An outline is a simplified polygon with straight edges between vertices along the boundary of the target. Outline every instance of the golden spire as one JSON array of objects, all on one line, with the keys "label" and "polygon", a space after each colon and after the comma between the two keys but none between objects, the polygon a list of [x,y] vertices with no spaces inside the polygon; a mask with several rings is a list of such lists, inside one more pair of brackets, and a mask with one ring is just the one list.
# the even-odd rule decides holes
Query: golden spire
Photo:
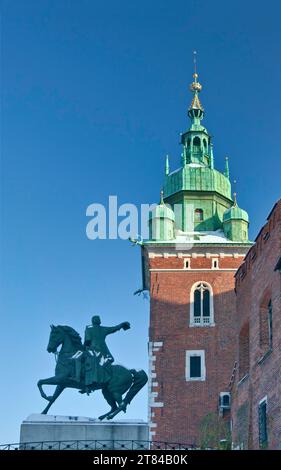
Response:
[{"label": "golden spire", "polygon": [[194,94],[189,110],[195,109],[199,109],[204,112],[204,108],[203,108],[199,99],[198,93],[202,90],[202,86],[198,81],[197,65],[196,56],[197,52],[195,50],[193,53],[194,60],[193,58],[194,64],[194,72],[193,76],[194,80],[190,85],[190,89]]},{"label": "golden spire", "polygon": [[203,111],[204,111],[204,108],[202,106],[197,93],[196,93],[193,98],[189,109],[199,109]]}]

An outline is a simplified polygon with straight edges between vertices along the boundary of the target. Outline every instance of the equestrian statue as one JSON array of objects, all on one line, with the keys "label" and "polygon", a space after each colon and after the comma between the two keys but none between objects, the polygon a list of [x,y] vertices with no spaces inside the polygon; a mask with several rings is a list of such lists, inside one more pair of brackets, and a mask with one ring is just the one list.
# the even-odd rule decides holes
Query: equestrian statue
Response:
[{"label": "equestrian statue", "polygon": [[[106,342],[106,336],[122,329],[127,331],[130,327],[130,323],[125,322],[112,327],[101,326],[100,316],[93,316],[91,325],[86,327],[84,345],[80,336],[72,327],[61,325],[56,326],[52,325],[48,344],[47,351],[56,354],[57,360],[54,377],[38,380],[38,386],[41,396],[49,402],[41,414],[46,414],[52,405],[65,388],[74,388],[87,395],[96,390],[101,390],[104,397],[111,408],[109,412],[99,417],[100,420],[113,418],[121,411],[126,412],[127,407],[135,396],[144,386],[147,382],[148,378],[144,370],[128,369],[121,365],[114,364],[114,358],[108,348]],[[47,396],[43,389],[43,385],[56,385],[53,396]],[[58,353],[56,349],[61,346]]]}]

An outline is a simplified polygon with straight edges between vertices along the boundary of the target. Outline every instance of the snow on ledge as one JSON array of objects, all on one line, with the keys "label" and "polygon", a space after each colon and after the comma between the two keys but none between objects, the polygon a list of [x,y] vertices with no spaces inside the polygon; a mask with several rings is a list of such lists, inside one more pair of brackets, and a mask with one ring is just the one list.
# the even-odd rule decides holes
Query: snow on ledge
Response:
[{"label": "snow on ledge", "polygon": [[114,425],[121,424],[119,425],[128,424],[141,424],[146,425],[147,423],[140,419],[130,419],[114,421],[104,421],[106,422],[101,421],[97,418],[84,417],[78,416],[68,416],[54,415],[34,414],[30,414],[22,423],[65,423],[63,424],[70,423],[92,423],[104,425],[110,425]]}]

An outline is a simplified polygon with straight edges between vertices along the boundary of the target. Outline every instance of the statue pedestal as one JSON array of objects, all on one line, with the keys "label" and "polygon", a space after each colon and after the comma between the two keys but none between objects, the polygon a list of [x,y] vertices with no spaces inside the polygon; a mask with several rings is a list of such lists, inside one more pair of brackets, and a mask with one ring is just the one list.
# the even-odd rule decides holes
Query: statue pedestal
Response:
[{"label": "statue pedestal", "polygon": [[47,449],[51,450],[90,449],[92,450],[121,449],[119,450],[148,448],[148,424],[141,420],[131,420],[109,421],[101,422],[97,419],[74,416],[57,416],[37,414],[33,414],[21,423],[20,440],[20,449]]}]

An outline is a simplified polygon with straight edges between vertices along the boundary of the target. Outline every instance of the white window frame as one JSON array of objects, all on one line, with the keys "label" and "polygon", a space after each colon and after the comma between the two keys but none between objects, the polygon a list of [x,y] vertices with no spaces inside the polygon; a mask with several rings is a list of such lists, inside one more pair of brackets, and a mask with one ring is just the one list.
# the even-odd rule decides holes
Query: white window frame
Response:
[{"label": "white window frame", "polygon": [[191,269],[190,266],[191,263],[190,258],[185,258],[184,261],[184,269],[189,270]]},{"label": "white window frame", "polygon": [[[220,408],[230,409],[231,407],[231,393],[229,392],[220,392],[219,397],[220,404]],[[223,400],[224,396],[228,396],[229,398],[229,406],[225,406],[221,403],[223,403]]]},{"label": "white window frame", "polygon": [[[217,258],[212,258],[212,269],[216,269],[215,270],[219,269],[219,259]],[[216,262],[216,267],[215,265]]]},{"label": "white window frame", "polygon": [[[186,353],[186,362],[185,373],[186,381],[205,381],[206,379],[206,375],[205,354],[205,350],[187,350]],[[201,377],[190,377],[190,358],[193,357],[198,357],[198,355],[201,359]]]},{"label": "white window frame", "polygon": [[268,402],[267,395],[263,397],[259,402],[259,406],[265,402],[267,406],[268,404]]},{"label": "white window frame", "polygon": [[[204,281],[197,281],[192,287],[190,293],[190,326],[193,327],[206,327],[213,326],[215,325],[214,320],[214,314],[213,295],[213,291],[211,286],[208,282]],[[194,318],[194,295],[195,291],[201,284],[205,284],[207,287],[209,291],[210,295],[210,316],[208,317],[203,317],[203,314],[199,317]]]}]

